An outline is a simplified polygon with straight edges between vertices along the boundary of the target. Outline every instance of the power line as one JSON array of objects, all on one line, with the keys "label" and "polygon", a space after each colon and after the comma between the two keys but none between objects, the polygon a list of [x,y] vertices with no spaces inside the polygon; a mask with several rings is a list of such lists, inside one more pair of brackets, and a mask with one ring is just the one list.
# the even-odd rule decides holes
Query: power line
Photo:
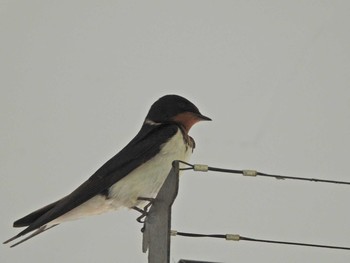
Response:
[{"label": "power line", "polygon": [[172,237],[173,236],[195,237],[201,237],[218,238],[233,241],[238,241],[242,240],[245,241],[260,242],[278,244],[289,245],[302,246],[315,247],[320,248],[333,249],[350,250],[350,247],[332,246],[328,245],[324,245],[305,243],[296,242],[282,241],[271,240],[261,239],[252,238],[241,236],[237,234],[203,234],[193,233],[181,232],[173,230],[171,232]]},{"label": "power line", "polygon": [[322,179],[316,178],[309,178],[299,177],[280,175],[275,175],[261,172],[254,170],[242,170],[228,169],[213,167],[203,164],[191,164],[186,162],[180,161],[179,162],[184,164],[188,166],[189,167],[180,168],[180,170],[190,170],[206,172],[209,171],[221,172],[226,173],[241,174],[245,176],[250,176],[255,177],[257,176],[270,177],[282,180],[286,179],[299,180],[317,182],[328,183],[339,184],[350,185],[350,182],[331,180]]},{"label": "power line", "polygon": [[[170,236],[199,237],[219,238],[227,240],[238,241],[264,242],[264,243],[288,245],[312,247],[327,249],[350,250],[350,247],[335,246],[285,241],[252,238],[243,236],[236,234],[205,234],[171,231],[171,208],[177,194],[178,188],[179,169],[185,170],[206,171],[214,171],[235,173],[239,173],[248,176],[257,176],[259,172],[252,170],[235,170],[210,167],[206,165],[191,164],[180,161],[173,161],[173,167],[161,189],[152,204],[146,218],[142,229],[143,235],[143,252],[149,251],[148,259],[150,263],[159,263],[170,262]],[[179,168],[180,163],[188,165],[186,167]],[[271,177],[275,177],[274,175],[270,175]]]}]

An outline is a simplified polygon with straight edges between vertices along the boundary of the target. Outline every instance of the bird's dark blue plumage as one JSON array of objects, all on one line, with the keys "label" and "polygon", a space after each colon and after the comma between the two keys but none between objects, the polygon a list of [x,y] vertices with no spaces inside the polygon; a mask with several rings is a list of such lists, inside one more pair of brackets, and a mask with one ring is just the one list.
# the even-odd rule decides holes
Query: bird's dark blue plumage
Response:
[{"label": "bird's dark blue plumage", "polygon": [[[109,160],[100,168],[86,181],[70,194],[57,201],[37,210],[22,218],[14,222],[14,227],[27,227],[16,236],[4,242],[6,243],[37,229],[44,231],[46,225],[50,223],[95,197],[101,194],[105,199],[112,198],[117,198],[118,193],[110,193],[112,186],[118,188],[120,182],[138,168],[155,158],[162,150],[165,145],[180,131],[183,138],[183,143],[189,144],[188,137],[192,140],[187,133],[190,127],[195,123],[201,120],[211,120],[200,114],[198,108],[186,99],[176,95],[168,95],[161,98],[153,104],[140,131],[122,150]],[[144,181],[139,181],[141,189]],[[169,171],[171,168],[171,163],[163,165],[169,165]],[[179,147],[176,145],[170,147]],[[188,144],[192,147],[195,145]]]}]

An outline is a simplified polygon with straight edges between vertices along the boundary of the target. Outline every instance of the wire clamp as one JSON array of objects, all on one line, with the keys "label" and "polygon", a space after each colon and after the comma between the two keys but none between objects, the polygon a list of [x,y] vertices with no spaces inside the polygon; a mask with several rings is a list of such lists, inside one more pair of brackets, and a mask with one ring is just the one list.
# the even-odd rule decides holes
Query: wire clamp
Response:
[{"label": "wire clamp", "polygon": [[226,234],[225,236],[226,240],[237,241],[239,241],[241,237],[239,236],[241,235],[235,234]]},{"label": "wire clamp", "polygon": [[193,166],[193,170],[196,171],[207,172],[209,169],[208,165],[202,164],[194,164]]},{"label": "wire clamp", "polygon": [[242,170],[243,175],[246,176],[257,176],[258,172],[255,170]]}]

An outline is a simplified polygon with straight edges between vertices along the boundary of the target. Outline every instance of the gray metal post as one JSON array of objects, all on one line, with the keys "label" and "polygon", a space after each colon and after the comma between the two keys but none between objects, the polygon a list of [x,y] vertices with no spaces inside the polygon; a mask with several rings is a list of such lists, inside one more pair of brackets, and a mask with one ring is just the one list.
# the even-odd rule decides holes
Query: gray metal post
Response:
[{"label": "gray metal post", "polygon": [[171,220],[171,207],[178,193],[179,173],[179,163],[175,161],[172,168],[151,207],[145,221],[144,227],[142,249],[145,254],[149,249],[148,258],[148,263],[170,263],[170,242]]}]

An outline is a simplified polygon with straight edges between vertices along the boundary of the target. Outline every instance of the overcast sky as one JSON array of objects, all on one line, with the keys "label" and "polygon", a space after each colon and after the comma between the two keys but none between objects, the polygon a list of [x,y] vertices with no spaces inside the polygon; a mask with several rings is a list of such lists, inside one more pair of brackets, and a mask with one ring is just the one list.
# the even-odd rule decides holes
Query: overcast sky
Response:
[{"label": "overcast sky", "polygon": [[[196,104],[204,115],[210,116],[214,121],[197,124],[190,132],[198,144],[191,161],[226,168],[252,168],[271,173],[349,181],[350,117],[350,1],[146,1],[2,1],[0,5],[0,89],[0,196],[1,200],[0,235],[2,242],[19,231],[11,227],[14,220],[71,192],[120,149],[137,133],[151,104],[162,95],[173,93],[184,96]],[[249,237],[350,246],[349,208],[350,188],[346,186],[259,178],[247,178],[235,175],[187,172],[181,177],[179,195],[174,204],[172,226],[175,230],[204,233],[236,233]],[[136,212],[124,210],[61,225],[13,249],[1,244],[0,262],[147,262],[147,255],[141,252],[142,238]],[[171,261],[176,262],[181,258],[221,262],[266,262],[270,263],[319,262],[350,262],[350,252],[244,242],[236,243],[213,239],[193,239],[173,237],[171,249]]]}]

